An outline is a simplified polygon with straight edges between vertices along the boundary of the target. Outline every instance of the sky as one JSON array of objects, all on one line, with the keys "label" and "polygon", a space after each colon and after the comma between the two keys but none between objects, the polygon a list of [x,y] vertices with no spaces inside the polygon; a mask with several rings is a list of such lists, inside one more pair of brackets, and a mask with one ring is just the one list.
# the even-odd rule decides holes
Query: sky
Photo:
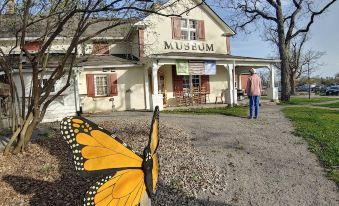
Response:
[{"label": "sky", "polygon": [[[336,2],[327,12],[323,14],[315,20],[315,22],[311,28],[311,37],[306,46],[308,48],[326,53],[319,61],[325,64],[311,75],[317,76],[318,75],[324,77],[330,76],[334,76],[334,74],[339,73],[339,6],[339,2]],[[255,57],[263,57],[261,58],[272,57],[274,54],[274,50],[270,44],[262,40],[259,32],[254,32],[250,34],[246,34],[239,32],[232,38],[231,43],[232,54],[235,55]],[[222,17],[222,12],[225,12],[213,6],[213,9]],[[227,19],[223,19],[228,23]]]}]

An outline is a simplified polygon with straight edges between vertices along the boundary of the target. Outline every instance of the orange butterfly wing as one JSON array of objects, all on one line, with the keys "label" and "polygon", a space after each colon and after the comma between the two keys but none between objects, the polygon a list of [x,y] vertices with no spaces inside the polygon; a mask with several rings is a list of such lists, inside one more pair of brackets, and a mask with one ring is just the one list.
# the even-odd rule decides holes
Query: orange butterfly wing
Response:
[{"label": "orange butterfly wing", "polygon": [[81,117],[67,117],[61,123],[61,132],[64,138],[70,146],[72,150],[76,169],[79,172],[84,175],[88,175],[94,173],[100,173],[105,174],[112,173],[112,169],[127,168],[141,168],[143,159],[129,148],[119,139],[102,128],[98,127],[97,125],[86,119]]},{"label": "orange butterfly wing", "polygon": [[109,206],[122,206],[129,205],[134,206],[138,204],[146,191],[146,187],[144,181],[144,174],[142,170],[138,169],[128,169],[119,171],[113,176],[108,176],[98,182],[93,186],[89,189],[84,200],[84,205]]},{"label": "orange butterfly wing", "polygon": [[[151,154],[152,164],[152,172],[151,170],[152,176],[152,188],[153,194],[155,193],[156,189],[156,184],[157,184],[159,168],[158,159],[156,152],[159,144],[159,111],[158,106],[155,110],[152,121],[150,134],[148,146],[147,146]],[[147,184],[147,187],[150,187],[150,184]],[[151,191],[149,190],[148,190],[149,192]]]},{"label": "orange butterfly wing", "polygon": [[[61,123],[61,131],[64,138],[70,146],[73,152],[76,169],[84,175],[97,173],[102,174],[112,174],[113,171],[118,171],[112,176],[106,176],[89,189],[84,200],[84,205],[109,206],[116,206],[129,205],[134,206],[138,204],[143,196],[147,194],[146,191],[148,186],[145,185],[145,171],[142,170],[143,160],[141,156],[136,154],[119,139],[107,131],[86,119],[81,117],[75,117],[71,118],[65,118]],[[158,159],[156,152],[159,142],[158,136],[159,124],[159,112],[156,108],[152,123],[149,143],[147,147],[152,158],[153,166],[151,171],[152,179],[151,183],[154,187],[150,188],[155,192],[158,176]]]}]

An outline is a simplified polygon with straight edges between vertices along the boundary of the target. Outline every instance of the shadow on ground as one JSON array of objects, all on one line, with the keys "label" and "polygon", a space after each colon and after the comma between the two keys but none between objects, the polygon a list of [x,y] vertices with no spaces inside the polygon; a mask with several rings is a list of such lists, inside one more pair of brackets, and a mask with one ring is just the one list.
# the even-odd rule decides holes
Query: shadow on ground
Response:
[{"label": "shadow on ground", "polygon": [[[45,138],[36,138],[33,143],[39,144],[39,145],[48,149],[49,153],[57,158],[59,162],[57,176],[58,174],[57,181],[52,182],[16,175],[8,175],[3,177],[3,180],[12,186],[18,193],[31,196],[29,203],[30,206],[72,206],[83,205],[82,200],[88,188],[95,183],[96,180],[101,179],[98,177],[82,177],[78,175],[74,168],[71,151],[69,149],[67,144],[61,138],[61,136],[55,135],[57,137]],[[184,192],[180,190],[171,188],[169,185],[165,185],[160,181],[158,185],[157,195],[151,205],[188,205],[211,206],[232,206],[227,204],[196,198],[186,196]],[[46,174],[47,177],[50,174]]]}]

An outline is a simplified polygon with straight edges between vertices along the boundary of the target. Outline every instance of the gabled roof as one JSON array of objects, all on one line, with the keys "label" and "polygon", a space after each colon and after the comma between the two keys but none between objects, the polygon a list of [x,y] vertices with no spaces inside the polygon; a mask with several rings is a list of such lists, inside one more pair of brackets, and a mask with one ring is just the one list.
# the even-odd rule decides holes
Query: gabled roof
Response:
[{"label": "gabled roof", "polygon": [[[20,16],[14,15],[2,15],[0,30],[0,38],[14,38],[17,32],[21,27],[22,22]],[[124,39],[128,34],[135,20],[131,20],[131,21],[117,26],[113,28],[99,34],[94,38],[101,38],[106,37],[112,39]],[[38,38],[44,35],[45,29],[47,24],[46,20],[38,22],[27,28],[26,37],[31,38]],[[115,21],[105,21],[98,23],[90,25],[88,29],[84,32],[83,36],[87,36],[99,31],[104,28],[109,26],[119,21],[119,18]],[[77,27],[78,22],[76,16],[63,27],[63,31],[60,33],[59,37],[73,37],[74,31]]]},{"label": "gabled roof", "polygon": [[[231,36],[236,34],[236,33],[220,16],[203,0],[190,0],[198,4],[196,5],[201,4],[199,7],[202,9],[218,23],[225,32],[225,35],[227,35]],[[164,8],[174,2],[172,1],[174,0],[169,0],[159,7],[158,11],[161,13],[161,9]],[[134,25],[139,26],[140,26],[140,23],[144,20],[142,20]],[[180,2],[179,0],[178,2]],[[156,15],[155,13],[154,15]]]},{"label": "gabled roof", "polygon": [[192,0],[194,1],[198,4],[202,2],[203,2],[201,6],[207,13],[211,16],[222,26],[228,31],[226,34],[227,35],[235,35],[236,33],[220,16],[205,2],[207,1],[197,0]]},{"label": "gabled roof", "polygon": [[122,58],[123,55],[118,56],[110,55],[85,55],[87,56],[82,56],[77,58],[77,66],[80,67],[90,68],[94,68],[113,67],[111,68],[118,67],[131,67],[140,66],[136,60],[131,60],[126,57],[128,56],[124,56],[127,58]]}]

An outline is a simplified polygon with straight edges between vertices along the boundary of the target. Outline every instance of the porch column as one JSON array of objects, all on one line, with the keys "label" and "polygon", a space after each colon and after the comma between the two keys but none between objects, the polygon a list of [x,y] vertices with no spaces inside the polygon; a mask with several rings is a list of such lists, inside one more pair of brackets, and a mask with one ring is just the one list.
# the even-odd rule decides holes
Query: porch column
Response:
[{"label": "porch column", "polygon": [[153,111],[157,105],[158,106],[160,111],[163,110],[163,100],[162,95],[159,95],[158,92],[158,75],[159,65],[157,63],[153,63],[152,72],[153,91],[152,100],[152,105]]},{"label": "porch column", "polygon": [[148,67],[144,68],[144,91],[145,97],[144,95],[145,99],[145,108],[146,110],[150,110],[150,101],[149,86],[149,80],[148,71]]},{"label": "porch column", "polygon": [[238,89],[242,89],[242,82],[241,77],[241,73],[238,73],[238,77],[237,86]]},{"label": "porch column", "polygon": [[233,104],[236,105],[238,104],[237,101],[238,100],[237,95],[236,78],[236,70],[235,63],[233,63],[232,75],[233,75],[232,81],[233,83]]},{"label": "porch column", "polygon": [[233,86],[234,86],[233,76],[233,72],[234,64],[228,64],[223,66],[227,69],[229,78],[228,83],[228,89],[226,89],[225,94],[225,104],[226,102],[229,106],[233,106],[234,98],[233,100],[234,96],[233,91],[234,90]]},{"label": "porch column", "polygon": [[270,74],[270,84],[268,90],[268,94],[267,92],[268,98],[272,101],[277,101],[278,99],[278,88],[275,87],[275,68],[271,65],[269,66]]}]

